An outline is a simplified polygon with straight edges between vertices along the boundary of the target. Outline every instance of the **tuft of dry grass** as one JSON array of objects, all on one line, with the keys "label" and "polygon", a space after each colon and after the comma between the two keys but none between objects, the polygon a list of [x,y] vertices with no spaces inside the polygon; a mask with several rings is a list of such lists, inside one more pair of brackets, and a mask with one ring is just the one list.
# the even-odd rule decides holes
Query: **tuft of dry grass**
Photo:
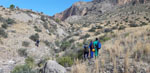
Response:
[{"label": "tuft of dry grass", "polygon": [[75,64],[72,68],[71,73],[88,73],[87,70],[86,65],[84,63],[80,63],[82,62],[77,59],[75,62]]}]

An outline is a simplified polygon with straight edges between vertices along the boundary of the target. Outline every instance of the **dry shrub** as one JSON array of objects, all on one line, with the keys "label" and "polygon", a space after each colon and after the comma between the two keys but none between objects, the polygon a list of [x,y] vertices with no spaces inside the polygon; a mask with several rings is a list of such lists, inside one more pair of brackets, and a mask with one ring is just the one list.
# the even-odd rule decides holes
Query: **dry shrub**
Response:
[{"label": "dry shrub", "polygon": [[82,62],[77,59],[75,62],[75,65],[73,66],[72,67],[71,73],[87,73],[87,69],[85,64],[84,63],[80,63]]}]

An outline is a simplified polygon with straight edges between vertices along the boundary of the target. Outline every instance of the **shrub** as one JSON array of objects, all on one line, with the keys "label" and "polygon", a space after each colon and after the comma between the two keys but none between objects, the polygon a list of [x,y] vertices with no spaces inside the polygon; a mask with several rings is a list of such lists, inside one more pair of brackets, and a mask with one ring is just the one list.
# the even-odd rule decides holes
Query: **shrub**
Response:
[{"label": "shrub", "polygon": [[6,21],[7,24],[14,24],[16,22],[12,19],[8,18]]},{"label": "shrub", "polygon": [[79,49],[81,50],[78,50],[77,54],[77,58],[80,59],[84,58],[83,57],[84,50],[83,49]]},{"label": "shrub", "polygon": [[72,43],[75,41],[74,39],[70,39],[69,42]]},{"label": "shrub", "polygon": [[98,30],[95,34],[96,35],[98,35],[102,32],[99,31]]},{"label": "shrub", "polygon": [[113,26],[112,29],[114,30],[119,28],[117,26]]},{"label": "shrub", "polygon": [[48,24],[49,23],[45,22],[44,21],[43,26],[45,29],[48,29]]},{"label": "shrub", "polygon": [[8,25],[9,24],[4,23],[4,25],[3,23],[1,27],[5,29],[7,29]]},{"label": "shrub", "polygon": [[58,63],[65,67],[69,67],[72,66],[73,62],[74,61],[70,58],[72,57],[65,56],[67,57],[60,57],[56,59]]},{"label": "shrub", "polygon": [[36,26],[34,26],[35,30],[35,31],[40,32],[41,32],[43,31]]},{"label": "shrub", "polygon": [[0,14],[0,22],[5,22],[5,20]]},{"label": "shrub", "polygon": [[41,20],[45,22],[46,21],[46,17],[45,16],[41,16]]},{"label": "shrub", "polygon": [[51,45],[51,43],[50,42],[46,40],[45,42],[44,40],[45,45],[50,47]]},{"label": "shrub", "polygon": [[23,41],[22,44],[22,46],[27,47],[31,44],[30,43],[26,41]]},{"label": "shrub", "polygon": [[129,24],[130,27],[138,27],[138,24]]},{"label": "shrub", "polygon": [[12,10],[15,8],[15,5],[11,4],[9,8]]},{"label": "shrub", "polygon": [[123,25],[122,25],[117,29],[122,30],[124,30],[126,27]]},{"label": "shrub", "polygon": [[61,21],[57,18],[56,21],[58,23]]},{"label": "shrub", "polygon": [[140,26],[143,26],[148,24],[146,22],[142,22],[142,20]]},{"label": "shrub", "polygon": [[112,29],[110,28],[105,28],[107,29],[104,29],[104,32],[108,33],[106,32],[112,32]]},{"label": "shrub", "polygon": [[102,29],[104,27],[100,26],[95,27],[98,29]]},{"label": "shrub", "polygon": [[32,70],[28,65],[19,65],[17,66],[13,69],[14,70],[10,72],[12,73],[36,73],[33,71]]},{"label": "shrub", "polygon": [[34,59],[32,57],[28,57],[25,59],[25,63],[31,68],[33,68],[35,64],[34,63]]},{"label": "shrub", "polygon": [[8,35],[3,28],[0,28],[0,36],[6,38],[8,37]]},{"label": "shrub", "polygon": [[88,34],[85,35],[80,37],[80,39],[90,38],[89,37],[91,36]]},{"label": "shrub", "polygon": [[55,45],[58,46],[60,46],[60,44],[58,40],[56,42],[55,40]]},{"label": "shrub", "polygon": [[103,43],[111,39],[111,38],[106,36],[106,35],[103,36],[98,39],[102,42],[100,43]]},{"label": "shrub", "polygon": [[39,36],[37,32],[36,34],[30,36],[29,38],[34,41],[39,40]]},{"label": "shrub", "polygon": [[96,29],[97,28],[93,27],[88,31],[91,32],[95,32]]},{"label": "shrub", "polygon": [[108,25],[110,24],[110,21],[109,21],[105,24]]},{"label": "shrub", "polygon": [[22,48],[18,50],[18,54],[23,57],[27,57],[27,49],[23,48]]},{"label": "shrub", "polygon": [[71,45],[71,43],[66,41],[64,41],[63,43],[62,41],[61,47],[63,51],[67,49],[66,48],[70,47]]}]

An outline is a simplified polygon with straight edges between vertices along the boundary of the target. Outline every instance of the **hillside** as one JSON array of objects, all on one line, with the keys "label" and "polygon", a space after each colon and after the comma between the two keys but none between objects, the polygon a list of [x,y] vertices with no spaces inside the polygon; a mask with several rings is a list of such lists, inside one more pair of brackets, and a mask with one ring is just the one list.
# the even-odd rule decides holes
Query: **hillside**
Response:
[{"label": "hillside", "polygon": [[[49,60],[53,60],[64,66],[64,67],[56,65],[59,68],[67,71],[67,73],[150,73],[150,65],[149,67],[150,61],[150,5],[149,0],[95,0],[90,2],[77,2],[71,7],[65,11],[52,17],[45,15],[42,13],[34,12],[31,10],[15,8],[8,8],[0,7],[0,55],[1,53],[0,60],[0,73],[15,73],[21,71],[29,70],[29,73],[37,73],[41,72],[46,73],[55,73],[55,71],[51,72],[51,64]],[[87,60],[87,61],[82,60],[83,56],[83,43],[89,43],[92,39],[94,42],[95,38],[99,38],[99,39],[102,44],[102,48],[99,53],[101,55],[96,59]],[[35,40],[39,38],[40,42],[39,47],[35,46]]]},{"label": "hillside", "polygon": [[[0,55],[1,53],[0,60],[0,68],[4,69],[4,73],[8,73],[15,65],[24,63],[24,59],[28,56],[32,56],[35,60],[36,61],[40,60],[48,56],[48,57],[52,57],[55,55],[53,55],[58,48],[57,47],[55,44],[55,40],[59,40],[61,41],[64,37],[68,35],[68,32],[69,24],[65,23],[66,22],[61,22],[52,18],[52,17],[45,15],[41,13],[34,12],[31,10],[21,9],[17,8],[13,9],[9,8],[0,7]],[[40,43],[39,47],[35,46],[35,39],[38,39],[39,37]]]},{"label": "hillside", "polygon": [[73,15],[73,19],[81,18],[82,16],[86,16],[91,15],[89,16],[97,15],[99,16],[108,11],[112,11],[110,10],[114,9],[119,6],[119,7],[122,6],[132,5],[143,4],[149,2],[149,0],[94,0],[90,2],[78,2],[72,5],[71,7],[60,13],[55,14],[54,17],[55,18],[57,18],[64,21],[65,20],[69,17],[72,17]]},{"label": "hillside", "polygon": [[[150,3],[140,4],[137,3],[136,5],[128,4],[130,5],[120,6],[114,7],[114,8],[108,11],[101,13],[94,13],[96,14],[91,13],[84,16],[80,16],[76,15],[68,17],[65,21],[71,24],[71,28],[74,33],[70,34],[69,38],[67,37],[68,41],[73,40],[72,45],[67,48],[65,53],[64,54],[64,55],[73,57],[74,58],[76,57],[81,58],[83,54],[83,49],[82,47],[84,43],[90,42],[90,40],[95,40],[95,38],[99,38],[102,44],[102,49],[101,49],[99,54],[100,54],[99,58],[95,60],[85,62],[81,62],[77,60],[72,68],[72,73],[123,73],[149,73],[150,71],[149,63],[150,57],[149,55],[150,51],[150,40],[149,42],[150,37],[149,34],[150,34],[149,30],[150,24],[150,20],[149,15],[150,17],[150,12],[149,7],[150,9]],[[94,9],[93,12],[95,12]]]}]

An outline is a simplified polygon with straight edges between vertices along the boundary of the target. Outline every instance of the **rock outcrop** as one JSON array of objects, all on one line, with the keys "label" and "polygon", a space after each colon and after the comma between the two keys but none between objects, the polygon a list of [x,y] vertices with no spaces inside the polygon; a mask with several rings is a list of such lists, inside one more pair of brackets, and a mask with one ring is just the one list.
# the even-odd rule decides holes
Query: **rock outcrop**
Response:
[{"label": "rock outcrop", "polygon": [[146,3],[148,1],[150,1],[150,0],[94,0],[90,2],[78,2],[72,5],[71,7],[60,13],[55,14],[54,17],[55,18],[62,20],[64,20],[71,16],[77,15],[79,16],[83,16],[91,14],[89,15],[93,14],[91,13],[99,14],[108,10],[111,10],[113,7],[114,6],[129,4],[136,5],[134,4],[141,3]]},{"label": "rock outcrop", "polygon": [[45,65],[43,69],[43,73],[66,73],[66,69],[62,66],[60,65],[55,61],[49,60]]}]

